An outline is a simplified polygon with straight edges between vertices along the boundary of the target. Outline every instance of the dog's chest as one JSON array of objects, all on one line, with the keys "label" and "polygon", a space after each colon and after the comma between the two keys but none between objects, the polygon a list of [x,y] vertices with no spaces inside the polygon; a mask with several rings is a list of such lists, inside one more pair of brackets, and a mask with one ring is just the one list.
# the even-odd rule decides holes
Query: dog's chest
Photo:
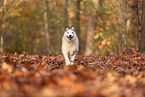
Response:
[{"label": "dog's chest", "polygon": [[63,49],[65,49],[65,51],[70,52],[72,52],[76,50],[77,46],[78,45],[74,42],[71,42],[63,41]]},{"label": "dog's chest", "polygon": [[76,49],[76,47],[77,47],[75,43],[67,43],[67,47],[68,51],[72,51]]}]

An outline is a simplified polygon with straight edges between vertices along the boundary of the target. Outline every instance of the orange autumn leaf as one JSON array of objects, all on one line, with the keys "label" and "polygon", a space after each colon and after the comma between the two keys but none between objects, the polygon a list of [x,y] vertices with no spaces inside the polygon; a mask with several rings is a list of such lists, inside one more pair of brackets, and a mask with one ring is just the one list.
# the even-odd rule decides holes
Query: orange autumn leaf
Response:
[{"label": "orange autumn leaf", "polygon": [[56,5],[56,2],[53,2],[53,5]]},{"label": "orange autumn leaf", "polygon": [[107,41],[107,44],[110,45],[112,43],[109,41]]},{"label": "orange autumn leaf", "polygon": [[123,33],[125,30],[123,27],[122,29]]},{"label": "orange autumn leaf", "polygon": [[101,31],[104,31],[104,29],[102,28],[98,29]]},{"label": "orange autumn leaf", "polygon": [[99,49],[103,47],[103,45],[99,45],[99,47],[98,45]]},{"label": "orange autumn leaf", "polygon": [[83,14],[83,11],[80,11],[80,14]]},{"label": "orange autumn leaf", "polygon": [[0,13],[1,12],[4,10],[0,9]]},{"label": "orange autumn leaf", "polygon": [[102,38],[103,34],[101,31],[99,34]]},{"label": "orange autumn leaf", "polygon": [[74,12],[68,12],[69,17],[72,18],[76,15],[75,14]]},{"label": "orange autumn leaf", "polygon": [[103,40],[102,43],[102,45],[105,45],[106,44],[106,40]]},{"label": "orange autumn leaf", "polygon": [[87,35],[87,38],[90,39],[90,37],[91,36]]},{"label": "orange autumn leaf", "polygon": [[113,73],[109,72],[107,74],[107,78],[110,79],[108,80],[112,82],[116,80],[116,77],[111,74]]},{"label": "orange autumn leaf", "polygon": [[38,67],[39,65],[38,69],[41,71],[46,71],[41,63],[38,63]]}]

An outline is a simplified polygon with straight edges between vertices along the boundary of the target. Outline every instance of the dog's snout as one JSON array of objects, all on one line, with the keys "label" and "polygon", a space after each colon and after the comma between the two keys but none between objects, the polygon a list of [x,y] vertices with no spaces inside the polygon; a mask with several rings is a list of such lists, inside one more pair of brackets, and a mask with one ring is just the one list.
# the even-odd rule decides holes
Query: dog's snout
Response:
[{"label": "dog's snout", "polygon": [[70,41],[74,36],[70,34],[71,35],[67,35],[67,37]]}]

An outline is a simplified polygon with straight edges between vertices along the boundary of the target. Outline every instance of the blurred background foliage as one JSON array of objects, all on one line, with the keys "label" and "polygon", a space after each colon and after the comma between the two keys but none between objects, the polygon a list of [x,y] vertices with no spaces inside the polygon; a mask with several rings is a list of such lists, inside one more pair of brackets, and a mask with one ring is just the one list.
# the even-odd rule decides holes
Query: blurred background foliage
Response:
[{"label": "blurred background foliage", "polygon": [[[139,18],[141,18],[141,5],[142,1],[138,0],[137,4],[135,0],[0,0],[0,22],[1,48],[1,52],[8,53],[13,53],[15,52],[20,53],[23,51],[33,54],[40,54],[49,55],[53,54],[58,55],[56,54],[61,54],[61,39],[66,27],[70,27],[74,26],[77,32],[80,42],[80,54],[91,55],[92,54],[106,54],[110,52],[117,53],[121,53],[126,50],[131,50],[133,49],[138,50],[138,44],[137,33],[141,28],[137,26],[138,24],[136,13],[137,11],[136,5],[138,5],[139,11]],[[86,54],[86,50],[89,46],[88,53]],[[87,45],[91,43],[93,45]]]}]

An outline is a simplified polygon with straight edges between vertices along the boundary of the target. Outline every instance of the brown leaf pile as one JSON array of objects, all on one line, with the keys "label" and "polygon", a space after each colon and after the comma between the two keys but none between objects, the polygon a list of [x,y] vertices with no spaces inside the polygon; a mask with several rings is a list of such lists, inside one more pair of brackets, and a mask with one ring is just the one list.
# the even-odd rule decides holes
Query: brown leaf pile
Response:
[{"label": "brown leaf pile", "polygon": [[76,57],[75,61],[75,65],[68,67],[64,66],[64,59],[62,55],[55,56],[53,55],[49,56],[39,55],[31,55],[24,52],[21,54],[0,54],[0,97],[52,97],[56,96],[69,97],[75,96],[90,97],[101,97],[125,97],[123,96],[130,97],[145,97],[145,56],[141,56],[130,52],[126,52],[122,54],[118,55],[114,54],[109,54],[105,56],[99,56],[93,55],[89,57],[80,56],[80,55]]}]

